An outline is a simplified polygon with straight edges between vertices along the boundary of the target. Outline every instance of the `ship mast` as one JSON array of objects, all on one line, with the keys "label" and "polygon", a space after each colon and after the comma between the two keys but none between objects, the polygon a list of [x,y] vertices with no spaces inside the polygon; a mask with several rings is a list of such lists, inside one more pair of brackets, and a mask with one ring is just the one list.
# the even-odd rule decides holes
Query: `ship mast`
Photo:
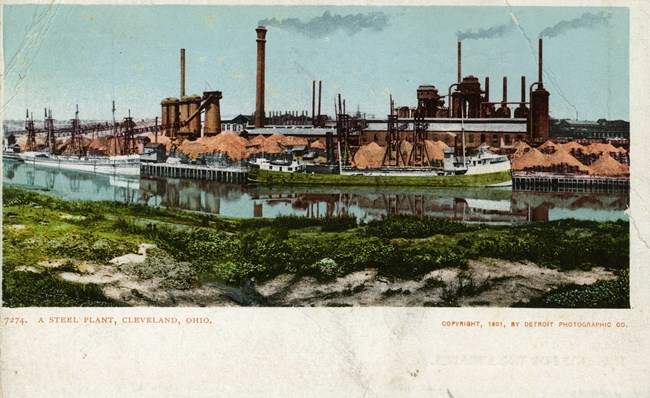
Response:
[{"label": "ship mast", "polygon": [[80,126],[78,105],[77,103],[75,113],[75,118],[71,120],[72,128],[70,144],[71,150],[70,152],[81,157],[83,154]]},{"label": "ship mast", "polygon": [[27,132],[27,147],[29,151],[34,151],[36,147],[36,134],[33,117],[33,111],[31,114],[31,120],[30,118],[30,114],[29,110],[26,110],[26,122],[25,124]]},{"label": "ship mast", "polygon": [[115,113],[116,109],[115,106],[115,102],[113,99],[112,103],[112,107],[113,127],[113,148],[115,152],[116,155],[120,154],[118,152],[119,146],[117,132],[117,126],[115,117]]},{"label": "ship mast", "polygon": [[45,126],[47,133],[47,146],[49,150],[50,154],[54,154],[56,145],[54,133],[52,114],[51,109],[49,109],[49,114],[47,107],[45,110]]}]

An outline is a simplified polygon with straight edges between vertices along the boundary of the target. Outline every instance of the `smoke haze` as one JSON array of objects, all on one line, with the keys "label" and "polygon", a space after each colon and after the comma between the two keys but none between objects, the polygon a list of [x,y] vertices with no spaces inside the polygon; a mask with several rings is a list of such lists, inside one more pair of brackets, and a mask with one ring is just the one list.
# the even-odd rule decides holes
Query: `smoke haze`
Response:
[{"label": "smoke haze", "polygon": [[503,36],[507,32],[512,28],[512,25],[506,24],[499,24],[491,27],[487,29],[481,28],[474,32],[470,28],[464,32],[458,31],[456,33],[457,38],[459,41],[466,40],[474,40],[485,39]]},{"label": "smoke haze", "polygon": [[349,35],[354,35],[365,29],[378,32],[384,30],[388,25],[388,16],[381,12],[375,12],[364,14],[359,13],[346,15],[331,14],[329,11],[325,11],[322,16],[315,17],[305,22],[297,18],[276,19],[278,18],[266,19],[259,21],[259,25],[269,27],[274,27],[289,31],[297,32],[311,38],[320,38],[334,33],[340,30],[345,32]]},{"label": "smoke haze", "polygon": [[602,12],[598,14],[585,13],[580,17],[568,21],[564,20],[554,25],[554,26],[545,28],[539,35],[540,38],[547,37],[549,38],[557,36],[574,29],[587,28],[592,29],[601,26],[607,25],[612,15],[606,15]]}]

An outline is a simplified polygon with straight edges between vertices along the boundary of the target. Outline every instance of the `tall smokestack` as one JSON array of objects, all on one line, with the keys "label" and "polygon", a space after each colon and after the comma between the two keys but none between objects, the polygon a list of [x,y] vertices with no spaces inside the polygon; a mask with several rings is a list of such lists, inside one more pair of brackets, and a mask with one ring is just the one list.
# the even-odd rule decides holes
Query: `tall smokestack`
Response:
[{"label": "tall smokestack", "polygon": [[318,101],[318,116],[320,119],[321,113],[321,109],[322,91],[322,81],[319,80],[319,84]]},{"label": "tall smokestack", "polygon": [[458,61],[457,59],[458,65],[458,69],[457,74],[458,74],[457,78],[457,82],[460,83],[461,83],[462,76],[461,76],[462,56],[462,52],[461,45],[462,47],[461,41],[458,41],[457,48],[458,56],[457,54]]},{"label": "tall smokestack", "polygon": [[485,80],[485,102],[489,102],[489,77],[486,77]]},{"label": "tall smokestack", "polygon": [[183,47],[180,54],[181,58],[180,63],[181,63],[180,68],[180,94],[181,98],[186,95],[185,94],[185,50]]},{"label": "tall smokestack", "polygon": [[504,76],[503,79],[503,98],[502,100],[504,103],[507,102],[507,76]]},{"label": "tall smokestack", "polygon": [[531,107],[531,111],[530,134],[532,138],[546,141],[549,136],[550,126],[549,103],[549,99],[550,93],[544,89],[542,82],[543,68],[543,43],[541,37],[539,40],[539,53],[538,60],[539,64],[538,69],[538,84],[537,89],[532,92],[530,97]]},{"label": "tall smokestack", "polygon": [[[523,76],[521,78],[521,102],[525,102],[526,100],[526,78],[527,77]],[[523,104],[522,105],[523,107]]]},{"label": "tall smokestack", "polygon": [[314,79],[312,86],[312,115],[311,113],[312,119],[312,125],[314,126],[316,125],[315,120],[315,90],[316,82]]},{"label": "tall smokestack", "polygon": [[539,42],[538,51],[539,51],[538,58],[538,78],[539,88],[543,88],[542,78],[542,74],[543,68],[542,69],[543,63],[543,42],[542,38],[539,38]]},{"label": "tall smokestack", "polygon": [[265,89],[265,46],[266,40],[265,38],[267,30],[264,26],[259,26],[256,28],[257,36],[257,72],[256,95],[256,102],[255,125],[256,128],[263,128],[265,123],[264,101]]}]

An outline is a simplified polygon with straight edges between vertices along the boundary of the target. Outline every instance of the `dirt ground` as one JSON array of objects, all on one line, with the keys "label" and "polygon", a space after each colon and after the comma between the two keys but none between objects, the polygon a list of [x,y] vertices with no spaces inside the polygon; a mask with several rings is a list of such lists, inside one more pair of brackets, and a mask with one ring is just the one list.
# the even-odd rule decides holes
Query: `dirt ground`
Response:
[{"label": "dirt ground", "polygon": [[581,285],[594,283],[598,280],[603,280],[616,278],[611,272],[597,268],[590,271],[576,271],[562,272],[540,267],[533,263],[524,264],[492,259],[470,260],[469,269],[447,268],[431,272],[419,280],[391,280],[377,275],[375,269],[352,273],[328,283],[319,283],[316,279],[309,277],[295,277],[291,275],[282,275],[257,286],[256,290],[268,300],[268,305],[287,306],[479,306],[508,307],[517,302],[526,302],[560,286],[573,283]]},{"label": "dirt ground", "polygon": [[[98,285],[107,297],[130,306],[163,306],[167,307],[184,306],[194,307],[215,306],[449,306],[477,306],[508,307],[517,302],[526,302],[556,288],[569,284],[592,284],[599,280],[615,279],[615,274],[598,267],[588,271],[570,271],[564,272],[539,266],[533,263],[518,263],[487,258],[470,261],[468,269],[446,268],[434,271],[416,280],[394,280],[378,275],[376,270],[370,269],[356,272],[328,281],[319,281],[312,277],[283,274],[259,284],[251,282],[240,286],[229,286],[217,283],[206,283],[199,287],[170,287],[168,278],[156,276],[143,278],[128,270],[125,266],[142,263],[146,257],[147,247],[142,246],[138,253],[119,257],[106,264],[95,264],[77,261],[70,270],[69,260],[58,260],[38,265],[45,268],[62,268],[58,275],[64,280],[77,283]],[[37,268],[31,267],[24,272],[38,272]]]}]

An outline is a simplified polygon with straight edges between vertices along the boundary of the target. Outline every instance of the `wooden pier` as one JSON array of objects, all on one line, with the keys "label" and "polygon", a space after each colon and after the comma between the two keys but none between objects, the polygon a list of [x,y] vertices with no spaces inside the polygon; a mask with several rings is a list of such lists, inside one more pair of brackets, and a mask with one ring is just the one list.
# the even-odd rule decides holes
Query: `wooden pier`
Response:
[{"label": "wooden pier", "polygon": [[551,175],[521,175],[513,174],[512,179],[512,186],[514,191],[536,191],[559,192],[581,192],[604,193],[629,193],[629,178],[625,177],[603,177],[581,176]]},{"label": "wooden pier", "polygon": [[141,163],[140,170],[141,176],[153,176],[177,178],[182,178],[203,180],[224,182],[225,183],[242,184],[247,181],[248,173],[248,168],[222,168],[197,165],[156,163]]}]

